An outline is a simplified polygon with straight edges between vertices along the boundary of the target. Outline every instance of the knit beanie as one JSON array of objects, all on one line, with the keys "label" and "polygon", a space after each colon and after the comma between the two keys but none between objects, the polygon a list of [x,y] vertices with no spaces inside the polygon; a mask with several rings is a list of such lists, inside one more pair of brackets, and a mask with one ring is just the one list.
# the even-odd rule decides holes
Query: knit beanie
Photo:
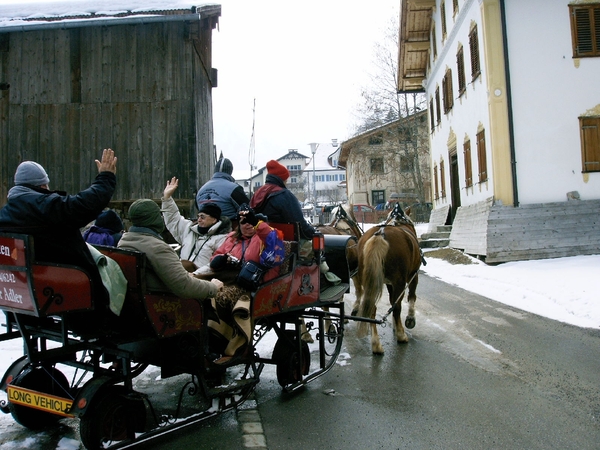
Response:
[{"label": "knit beanie", "polygon": [[121,232],[124,228],[123,224],[120,218],[114,210],[108,210],[101,213],[97,218],[94,224],[99,227],[108,229],[115,233]]},{"label": "knit beanie", "polygon": [[214,172],[223,172],[228,174],[231,175],[233,171],[233,165],[231,161],[226,158],[222,158],[216,163]]},{"label": "knit beanie", "polygon": [[43,167],[39,164],[32,161],[25,161],[20,163],[16,171],[14,178],[15,185],[20,185],[27,184],[35,186],[40,186],[49,184],[49,178]]},{"label": "knit beanie", "polygon": [[268,174],[274,175],[278,177],[283,181],[286,181],[290,175],[288,169],[275,160],[271,160],[267,162],[266,166]]},{"label": "knit beanie", "polygon": [[162,233],[165,227],[160,208],[153,200],[147,199],[141,199],[135,201],[129,208],[128,212],[129,218],[134,226],[150,228],[158,233]]},{"label": "knit beanie", "polygon": [[214,203],[207,202],[205,203],[201,203],[199,207],[199,212],[207,214],[217,220],[220,220],[221,216],[221,209],[218,205]]}]

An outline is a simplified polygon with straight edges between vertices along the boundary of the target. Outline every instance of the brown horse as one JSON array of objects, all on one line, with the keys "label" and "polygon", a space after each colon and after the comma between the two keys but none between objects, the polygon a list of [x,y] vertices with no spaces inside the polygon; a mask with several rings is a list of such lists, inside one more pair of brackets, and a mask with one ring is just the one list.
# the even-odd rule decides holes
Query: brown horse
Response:
[{"label": "brown horse", "polygon": [[[375,226],[367,231],[359,240],[358,251],[358,274],[353,278],[355,286],[357,299],[351,314],[367,318],[375,319],[376,305],[382,294],[383,284],[387,286],[390,302],[392,306],[396,339],[398,343],[408,343],[408,338],[403,327],[400,316],[401,310],[401,303],[407,287],[409,308],[405,323],[407,328],[412,328],[416,325],[415,314],[416,290],[418,282],[418,273],[421,263],[421,254],[414,225],[410,219],[403,213],[401,217],[393,216],[393,211],[385,224]],[[371,328],[371,345],[373,354],[383,354],[384,351],[380,341],[375,323],[360,322],[358,326],[359,336],[367,335],[369,324]]]}]

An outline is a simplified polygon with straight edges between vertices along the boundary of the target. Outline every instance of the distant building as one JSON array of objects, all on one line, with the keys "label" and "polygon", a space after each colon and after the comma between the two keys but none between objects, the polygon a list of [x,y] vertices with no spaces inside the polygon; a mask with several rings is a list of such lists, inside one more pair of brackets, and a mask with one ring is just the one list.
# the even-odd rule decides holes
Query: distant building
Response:
[{"label": "distant building", "polygon": [[423,111],[412,116],[395,121],[360,134],[346,141],[341,144],[340,165],[346,168],[348,199],[351,204],[385,205],[392,193],[398,193],[400,202],[405,206],[417,203],[431,203],[431,193],[429,140],[427,130],[427,112]]},{"label": "distant building", "polygon": [[[289,170],[290,178],[287,183],[287,188],[293,192],[300,202],[309,202],[314,203],[315,193],[318,205],[324,205],[346,202],[345,170],[338,168],[338,156],[340,148],[336,139],[329,143],[323,144],[309,143],[309,157],[295,149],[291,149],[281,157],[275,159]],[[237,183],[244,187],[247,192],[254,192],[265,183],[267,171],[264,165],[251,178],[243,179],[236,179]],[[314,161],[314,177],[313,174],[313,157]]]},{"label": "distant building", "polygon": [[338,166],[339,155],[341,149],[336,138],[329,143],[310,143],[311,158],[304,170],[305,186],[305,199],[317,205],[329,205],[343,203],[347,201],[346,187],[346,171]]}]

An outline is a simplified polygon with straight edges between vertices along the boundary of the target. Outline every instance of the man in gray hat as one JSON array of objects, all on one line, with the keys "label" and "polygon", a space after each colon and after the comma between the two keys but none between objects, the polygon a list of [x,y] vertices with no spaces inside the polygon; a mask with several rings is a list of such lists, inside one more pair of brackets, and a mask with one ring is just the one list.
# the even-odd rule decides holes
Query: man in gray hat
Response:
[{"label": "man in gray hat", "polygon": [[66,192],[49,190],[50,181],[47,173],[41,165],[32,161],[24,161],[17,167],[14,179],[15,186],[10,189],[7,196],[8,202],[0,211],[0,231],[33,235],[34,239],[36,261],[75,265],[82,268],[89,274],[93,284],[94,299],[99,300],[101,305],[108,305],[108,296],[93,258],[82,236],[80,229],[96,218],[108,204],[116,188],[116,164],[117,160],[112,149],[104,149],[101,160],[95,162],[98,170],[98,174],[90,187],[74,195],[67,195]]}]

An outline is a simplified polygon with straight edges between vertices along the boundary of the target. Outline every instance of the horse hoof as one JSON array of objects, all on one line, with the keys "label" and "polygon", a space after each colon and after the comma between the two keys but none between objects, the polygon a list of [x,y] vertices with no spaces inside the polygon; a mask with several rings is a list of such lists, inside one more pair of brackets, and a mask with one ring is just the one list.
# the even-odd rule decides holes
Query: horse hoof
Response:
[{"label": "horse hoof", "polygon": [[407,317],[405,321],[405,324],[406,328],[411,329],[415,327],[416,323],[416,319],[413,317]]}]

